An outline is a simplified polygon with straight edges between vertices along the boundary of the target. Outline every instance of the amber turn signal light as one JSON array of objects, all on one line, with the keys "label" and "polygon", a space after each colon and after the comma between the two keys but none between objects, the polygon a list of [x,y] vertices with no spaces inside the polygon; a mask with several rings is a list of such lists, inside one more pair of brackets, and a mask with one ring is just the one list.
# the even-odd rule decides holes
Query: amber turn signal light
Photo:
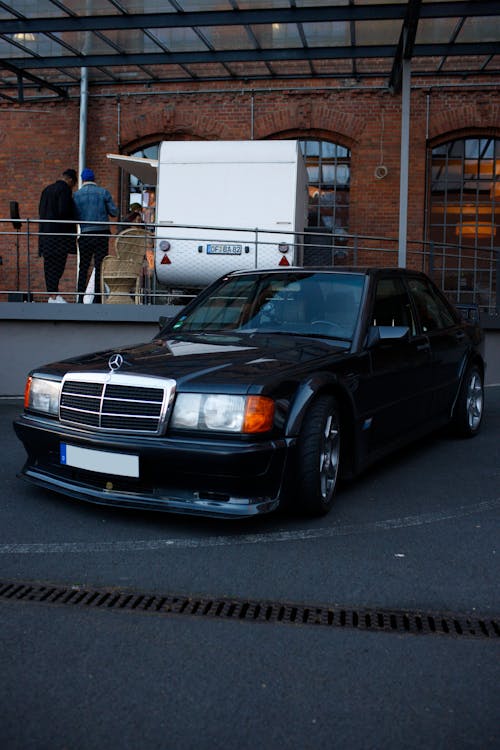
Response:
[{"label": "amber turn signal light", "polygon": [[29,399],[32,380],[32,376],[29,376],[26,381],[26,383],[24,393],[24,408],[28,408],[29,406]]},{"label": "amber turn signal light", "polygon": [[246,402],[242,433],[256,433],[269,431],[273,425],[275,405],[271,398],[260,396],[248,396]]}]

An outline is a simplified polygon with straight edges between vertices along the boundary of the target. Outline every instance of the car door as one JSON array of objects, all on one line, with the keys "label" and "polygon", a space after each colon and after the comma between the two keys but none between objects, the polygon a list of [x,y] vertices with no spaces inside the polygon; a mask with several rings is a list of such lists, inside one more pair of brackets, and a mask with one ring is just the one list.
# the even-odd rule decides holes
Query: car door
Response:
[{"label": "car door", "polygon": [[[372,330],[381,335],[380,340],[370,346],[371,372],[366,385],[365,402],[366,410],[365,429],[367,433],[367,448],[369,452],[377,452],[390,443],[397,442],[399,438],[416,429],[426,420],[430,405],[431,358],[428,337],[417,329],[408,292],[400,276],[394,275],[377,280],[370,320]],[[408,328],[407,335],[395,339],[398,325]]]},{"label": "car door", "polygon": [[452,309],[431,281],[424,277],[415,277],[408,280],[410,294],[414,303],[420,329],[429,339],[431,358],[431,381],[430,385],[432,393],[431,416],[438,418],[449,415],[458,390],[460,376],[469,345],[468,338],[458,316]]}]

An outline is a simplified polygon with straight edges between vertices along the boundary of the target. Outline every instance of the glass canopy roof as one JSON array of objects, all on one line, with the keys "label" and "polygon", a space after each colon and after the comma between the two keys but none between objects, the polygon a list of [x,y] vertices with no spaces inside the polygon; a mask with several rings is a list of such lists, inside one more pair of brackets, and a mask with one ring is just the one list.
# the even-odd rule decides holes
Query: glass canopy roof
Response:
[{"label": "glass canopy roof", "polygon": [[406,2],[365,0],[0,0],[0,98],[16,101],[49,96],[67,96],[80,84],[81,68],[87,68],[91,84],[105,84],[178,82],[226,80],[343,79],[384,79],[391,90],[398,90],[403,60],[412,60],[412,71],[420,77],[453,76],[497,76],[500,71],[500,4],[495,0],[469,2],[460,0],[410,0]]}]

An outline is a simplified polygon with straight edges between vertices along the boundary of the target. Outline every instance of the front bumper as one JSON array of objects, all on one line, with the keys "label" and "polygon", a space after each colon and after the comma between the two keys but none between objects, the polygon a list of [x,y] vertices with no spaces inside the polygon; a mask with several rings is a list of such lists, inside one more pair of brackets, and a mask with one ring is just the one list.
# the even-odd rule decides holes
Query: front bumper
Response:
[{"label": "front bumper", "polygon": [[[29,455],[20,475],[32,483],[81,500],[104,505],[141,509],[151,509],[177,513],[224,517],[246,517],[270,512],[282,502],[286,468],[295,444],[293,438],[247,442],[234,439],[206,437],[200,438],[137,436],[98,433],[69,427],[56,421],[25,414],[14,421],[14,429]],[[139,457],[139,478],[123,477],[62,465],[60,461],[60,443],[115,453],[133,453]]]}]

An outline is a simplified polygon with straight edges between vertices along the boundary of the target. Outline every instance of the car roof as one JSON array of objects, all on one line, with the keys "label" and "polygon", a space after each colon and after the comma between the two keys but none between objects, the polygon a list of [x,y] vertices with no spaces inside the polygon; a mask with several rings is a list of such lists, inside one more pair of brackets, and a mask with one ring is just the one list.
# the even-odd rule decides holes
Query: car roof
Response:
[{"label": "car roof", "polygon": [[343,266],[338,267],[326,266],[289,266],[276,268],[242,270],[232,271],[224,276],[283,274],[290,273],[294,274],[313,273],[318,272],[325,273],[346,274],[372,276],[386,275],[389,274],[411,276],[426,276],[418,270],[395,267],[365,266],[361,267]]}]

